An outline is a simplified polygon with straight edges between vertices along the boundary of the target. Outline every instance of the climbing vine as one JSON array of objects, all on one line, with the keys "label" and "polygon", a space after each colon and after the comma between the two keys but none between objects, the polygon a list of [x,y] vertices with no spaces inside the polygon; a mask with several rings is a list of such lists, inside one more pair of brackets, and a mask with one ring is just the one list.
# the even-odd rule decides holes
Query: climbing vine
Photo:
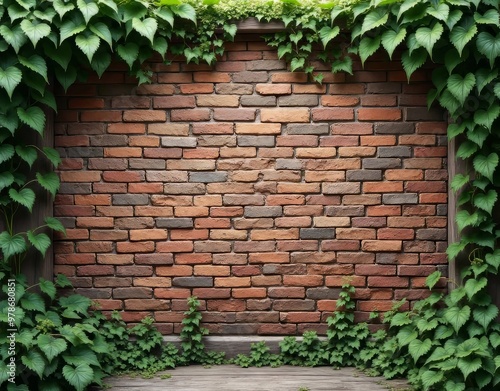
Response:
[{"label": "climbing vine", "polygon": [[[332,72],[352,72],[353,59],[359,58],[362,64],[376,52],[385,51],[389,58],[400,59],[407,78],[429,61],[435,64],[432,79],[434,87],[428,94],[428,106],[438,105],[446,109],[450,116],[448,138],[458,140],[457,157],[467,162],[467,171],[452,178],[450,187],[459,193],[456,221],[461,240],[448,246],[447,255],[452,260],[460,254],[468,255],[469,264],[463,271],[463,286],[444,298],[445,309],[430,309],[435,303],[422,304],[424,320],[437,320],[436,331],[448,321],[451,334],[440,335],[445,345],[436,345],[427,333],[434,329],[421,329],[415,313],[408,314],[409,322],[394,315],[391,327],[419,331],[407,346],[415,364],[428,352],[435,352],[424,364],[429,372],[421,372],[421,377],[430,376],[436,369],[445,374],[441,380],[421,381],[424,389],[439,384],[451,390],[490,388],[498,384],[497,370],[500,362],[486,359],[498,346],[498,330],[492,325],[499,309],[487,299],[488,276],[498,274],[500,251],[497,247],[500,231],[496,217],[498,210],[498,188],[500,184],[499,153],[500,81],[499,77],[500,37],[499,4],[497,0],[384,0],[359,1],[267,0],[161,0],[157,2],[141,0],[49,0],[3,0],[0,4],[0,207],[4,228],[0,235],[1,260],[17,272],[30,247],[45,255],[51,243],[47,228],[64,232],[63,224],[50,216],[45,217],[45,225],[21,231],[18,227],[18,214],[24,210],[30,212],[44,191],[56,195],[60,182],[53,170],[43,171],[40,166],[56,167],[61,162],[57,151],[44,145],[47,110],[58,110],[52,89],[56,83],[66,89],[94,72],[100,77],[114,60],[124,61],[139,83],[147,83],[151,75],[146,61],[156,54],[168,62],[171,55],[184,55],[187,62],[212,64],[224,53],[224,44],[233,39],[237,31],[235,21],[252,16],[264,21],[281,20],[286,30],[266,37],[267,42],[277,49],[279,57],[289,61],[291,71],[304,71],[316,82],[322,82],[322,75],[313,68],[317,60],[330,64]],[[488,372],[488,383],[470,383],[471,374]],[[459,367],[462,378],[446,366],[448,358]]]}]

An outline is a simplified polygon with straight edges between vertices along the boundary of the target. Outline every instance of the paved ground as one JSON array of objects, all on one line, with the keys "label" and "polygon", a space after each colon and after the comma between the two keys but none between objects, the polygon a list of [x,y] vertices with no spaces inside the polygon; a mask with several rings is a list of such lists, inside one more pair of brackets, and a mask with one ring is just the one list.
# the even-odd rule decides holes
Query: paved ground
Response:
[{"label": "paved ground", "polygon": [[[284,366],[277,368],[242,368],[231,365],[225,365],[206,368],[199,366],[183,367],[160,373],[154,379],[146,379],[126,377],[116,377],[107,379],[105,383],[111,387],[106,390],[115,391],[236,391],[338,391],[342,390],[353,391],[373,391],[404,390],[408,389],[405,381],[386,381],[382,378],[368,377],[351,368],[336,370],[329,367],[308,368]],[[171,375],[170,379],[165,377],[165,375]]]}]

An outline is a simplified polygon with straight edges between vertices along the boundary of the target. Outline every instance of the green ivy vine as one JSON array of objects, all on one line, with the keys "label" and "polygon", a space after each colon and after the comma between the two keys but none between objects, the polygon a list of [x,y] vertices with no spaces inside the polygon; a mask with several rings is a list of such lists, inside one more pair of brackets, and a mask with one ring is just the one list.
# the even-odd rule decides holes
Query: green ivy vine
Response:
[{"label": "green ivy vine", "polygon": [[[30,212],[43,193],[57,194],[60,182],[53,170],[43,171],[41,166],[57,167],[61,160],[56,150],[47,147],[44,133],[48,109],[58,111],[52,88],[56,82],[66,90],[77,81],[82,81],[94,71],[100,77],[114,60],[124,61],[140,84],[148,82],[151,74],[146,63],[155,53],[165,59],[170,55],[184,55],[188,62],[213,64],[224,51],[224,44],[237,34],[236,21],[252,16],[264,21],[281,20],[287,28],[283,31],[267,37],[267,42],[278,50],[278,57],[289,60],[291,71],[304,71],[316,82],[322,82],[322,75],[314,70],[315,61],[319,60],[331,65],[331,72],[352,72],[353,56],[358,56],[362,64],[376,52],[385,51],[389,58],[399,58],[408,78],[428,61],[435,64],[432,79],[434,87],[428,94],[428,106],[439,105],[447,110],[452,121],[448,128],[448,139],[456,139],[458,146],[457,157],[467,162],[467,172],[456,175],[451,181],[451,188],[459,193],[456,222],[461,238],[446,250],[451,261],[461,254],[469,254],[469,264],[463,269],[461,287],[435,302],[423,304],[417,312],[405,313],[409,322],[395,315],[391,327],[399,333],[405,330],[414,337],[408,344],[411,358],[426,371],[419,374],[422,388],[443,387],[447,390],[491,389],[499,384],[498,329],[493,323],[499,310],[487,297],[488,278],[499,273],[500,251],[497,247],[500,230],[498,226],[499,149],[500,83],[500,22],[498,0],[373,0],[369,1],[287,0],[162,0],[158,2],[142,0],[2,0],[0,6],[0,207],[4,228],[0,235],[2,262],[18,272],[30,247],[44,254],[52,244],[46,229],[64,231],[63,224],[50,216],[45,217],[45,225],[22,231],[17,227],[19,213],[24,210]],[[447,333],[439,334],[442,344],[433,343],[442,325],[449,325]],[[442,301],[445,308],[430,309]],[[430,280],[430,284],[441,276],[435,273]],[[443,373],[437,381],[434,372]]]}]

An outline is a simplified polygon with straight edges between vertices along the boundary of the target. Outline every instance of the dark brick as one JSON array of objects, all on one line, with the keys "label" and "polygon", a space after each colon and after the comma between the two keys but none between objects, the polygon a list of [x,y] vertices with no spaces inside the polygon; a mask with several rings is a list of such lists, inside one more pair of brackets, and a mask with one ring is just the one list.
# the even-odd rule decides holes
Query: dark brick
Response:
[{"label": "dark brick", "polygon": [[328,206],[326,207],[325,208],[325,215],[328,216],[340,217],[359,216],[364,216],[365,212],[363,206]]},{"label": "dark brick", "polygon": [[156,221],[156,226],[159,228],[192,228],[194,227],[194,223],[192,218],[157,218]]},{"label": "dark brick", "polygon": [[237,140],[239,146],[246,146],[267,147],[274,147],[275,145],[275,137],[273,136],[239,136],[238,135]]},{"label": "dark brick", "polygon": [[172,281],[173,286],[190,288],[201,287],[213,287],[213,277],[174,277]]},{"label": "dark brick", "polygon": [[241,105],[245,107],[246,106],[254,106],[263,107],[276,106],[276,97],[272,96],[259,96],[250,95],[246,96],[242,96],[240,99]]},{"label": "dark brick", "polygon": [[131,158],[133,159],[129,159],[129,165],[131,169],[137,169],[160,170],[164,170],[165,168],[165,161],[161,159],[155,159],[137,158],[139,159]]},{"label": "dark brick", "polygon": [[279,300],[274,300],[273,305],[273,310],[278,311],[313,311],[315,308],[315,300],[299,299],[301,300],[292,299]]},{"label": "dark brick", "polygon": [[329,124],[288,124],[286,130],[287,128],[287,134],[294,135],[298,135],[311,134],[315,135],[322,134],[329,134]]},{"label": "dark brick", "polygon": [[383,83],[368,83],[367,86],[367,91],[366,89],[367,94],[381,94],[400,93],[401,91],[401,84],[396,82],[385,82]]},{"label": "dark brick", "polygon": [[364,169],[378,169],[397,168],[401,167],[401,159],[395,158],[366,158],[362,160],[362,165]]},{"label": "dark brick", "polygon": [[286,274],[298,275],[302,275],[307,273],[306,265],[300,264],[283,265],[279,264],[265,264],[262,269],[262,273],[268,275],[277,274],[281,275]]},{"label": "dark brick", "polygon": [[300,239],[333,239],[335,236],[335,229],[325,228],[301,228],[300,231]]},{"label": "dark brick", "polygon": [[247,62],[247,69],[251,71],[268,70],[281,70],[286,69],[287,66],[285,61],[279,60],[253,60],[255,61],[251,61]]},{"label": "dark brick", "polygon": [[415,132],[414,124],[412,123],[401,122],[397,123],[393,123],[389,122],[390,123],[379,123],[375,124],[375,134],[411,134]]},{"label": "dark brick", "polygon": [[410,107],[406,109],[406,121],[445,121],[445,110],[433,108],[429,110],[424,107]]},{"label": "dark brick", "polygon": [[246,71],[248,72],[239,72],[234,74],[233,77],[233,82],[236,83],[248,83],[267,82],[269,77],[268,73],[266,72],[250,72]]},{"label": "dark brick", "polygon": [[91,299],[107,299],[111,298],[111,288],[104,289],[94,288],[78,288],[77,290],[76,288],[76,293],[87,297]]},{"label": "dark brick", "polygon": [[318,104],[318,95],[300,95],[293,95],[280,97],[278,100],[279,106],[283,107],[300,106],[298,107],[317,106]]},{"label": "dark brick", "polygon": [[149,201],[149,196],[145,194],[116,194],[112,196],[113,201],[113,205],[147,205]]},{"label": "dark brick", "polygon": [[323,288],[310,288],[306,290],[306,297],[309,299],[319,300],[324,299],[338,299],[341,291],[341,289]]},{"label": "dark brick", "polygon": [[382,171],[380,170],[348,170],[346,174],[346,179],[349,181],[375,181],[382,180]]},{"label": "dark brick", "polygon": [[276,169],[279,170],[301,170],[303,167],[303,162],[299,160],[295,159],[277,159],[276,162]]},{"label": "dark brick", "polygon": [[448,212],[448,205],[446,204],[440,204],[438,205],[437,206],[437,210],[436,215],[439,216],[447,216]]},{"label": "dark brick", "polygon": [[90,142],[91,146],[127,146],[128,141],[128,137],[125,135],[103,135],[101,136],[94,136],[90,138]]},{"label": "dark brick", "polygon": [[430,228],[426,229],[418,229],[416,232],[416,238],[420,240],[447,240],[447,230],[443,228],[444,229],[434,228]]},{"label": "dark brick", "polygon": [[411,157],[412,153],[411,147],[405,146],[399,146],[395,147],[379,147],[378,150],[378,156],[381,158],[402,157]]},{"label": "dark brick", "polygon": [[244,216],[252,218],[255,217],[276,217],[282,215],[282,206],[246,206],[244,212]]},{"label": "dark brick", "polygon": [[382,198],[382,202],[385,204],[417,204],[418,202],[418,194],[414,193],[393,193],[391,194],[383,194]]},{"label": "dark brick", "polygon": [[91,194],[92,190],[92,185],[88,183],[61,183],[58,193],[61,194]]},{"label": "dark brick", "polygon": [[153,292],[151,288],[141,287],[127,287],[123,288],[117,288],[113,289],[113,298],[118,299],[141,298],[152,298]]},{"label": "dark brick", "polygon": [[103,157],[103,148],[99,147],[73,147],[69,149],[68,150],[68,157],[81,157],[85,158],[98,157]]},{"label": "dark brick", "polygon": [[192,182],[210,183],[217,182],[226,182],[228,176],[227,172],[224,172],[220,171],[218,172],[191,172],[189,176],[189,181]]}]

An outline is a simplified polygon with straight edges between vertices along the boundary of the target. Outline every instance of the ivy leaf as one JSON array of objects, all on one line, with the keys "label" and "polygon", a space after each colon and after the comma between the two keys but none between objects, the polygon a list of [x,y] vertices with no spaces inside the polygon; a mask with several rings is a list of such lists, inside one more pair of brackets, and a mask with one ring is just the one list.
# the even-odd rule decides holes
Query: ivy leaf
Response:
[{"label": "ivy leaf", "polygon": [[22,79],[22,72],[16,66],[10,66],[5,69],[0,68],[0,86],[4,88],[9,96],[10,99],[12,99],[12,95],[14,90],[21,81]]},{"label": "ivy leaf", "polygon": [[485,128],[481,126],[475,126],[473,130],[469,130],[466,134],[468,139],[472,141],[477,144],[481,149],[482,147],[484,142],[487,138],[489,135],[489,131]]},{"label": "ivy leaf", "polygon": [[457,334],[463,325],[469,320],[471,314],[471,310],[469,306],[466,305],[462,308],[455,306],[448,308],[444,311],[444,317],[448,322],[454,329]]},{"label": "ivy leaf", "polygon": [[48,147],[44,147],[43,150],[43,152],[47,159],[56,167],[61,163],[61,159],[58,151],[52,148]]},{"label": "ivy leaf", "polygon": [[484,288],[486,287],[487,283],[487,279],[484,277],[479,280],[473,279],[468,279],[464,286],[465,291],[469,299],[470,299]]},{"label": "ivy leaf", "polygon": [[473,155],[478,149],[478,148],[477,144],[467,140],[463,143],[462,143],[457,151],[457,157],[464,159],[466,159]]},{"label": "ivy leaf", "polygon": [[461,104],[463,106],[466,100],[476,83],[476,79],[473,73],[469,73],[462,78],[459,74],[454,74],[449,77],[447,81],[447,87],[450,92]]},{"label": "ivy leaf", "polygon": [[376,52],[379,48],[381,44],[381,38],[379,35],[378,37],[372,38],[368,37],[364,37],[360,42],[359,47],[359,55],[361,59],[363,65],[367,58]]},{"label": "ivy leaf", "polygon": [[331,68],[332,73],[343,72],[344,72],[348,73],[352,75],[352,63],[353,65],[352,59],[348,56],[346,56],[341,59],[335,60],[332,64],[332,70]]},{"label": "ivy leaf", "polygon": [[14,179],[15,179],[12,173],[8,171],[5,172],[1,173],[0,174],[0,190],[1,190],[12,185],[13,182],[14,184]]},{"label": "ivy leaf", "polygon": [[188,4],[182,4],[177,6],[173,6],[170,8],[173,13],[182,18],[190,20],[195,24],[196,24],[196,12],[192,6]]},{"label": "ivy leaf", "polygon": [[49,237],[45,234],[44,233],[36,234],[34,234],[31,230],[27,231],[27,236],[28,240],[42,255],[44,257],[47,250],[50,246],[51,245],[51,241]]},{"label": "ivy leaf", "polygon": [[486,330],[490,323],[498,316],[499,310],[497,306],[493,304],[488,305],[490,306],[484,307],[478,307],[473,310],[473,316],[476,321]]},{"label": "ivy leaf", "polygon": [[20,300],[23,309],[29,311],[35,311],[43,313],[45,312],[45,303],[42,297],[38,294],[30,292],[26,292]]},{"label": "ivy leaf", "polygon": [[90,366],[86,364],[80,364],[75,367],[70,365],[65,365],[62,370],[64,378],[73,386],[75,387],[77,391],[84,391],[87,386],[93,381],[94,376],[94,372]]},{"label": "ivy leaf", "polygon": [[39,286],[41,291],[46,294],[52,299],[54,299],[56,295],[56,289],[54,283],[51,281],[43,279],[45,278],[40,278],[39,282]]},{"label": "ivy leaf", "polygon": [[500,107],[497,103],[493,103],[487,110],[477,110],[474,114],[474,121],[478,124],[486,128],[491,131],[491,128],[495,119],[497,119],[500,114]]},{"label": "ivy leaf", "polygon": [[390,29],[386,31],[382,34],[382,38],[381,43],[384,48],[387,52],[391,60],[394,51],[398,45],[400,45],[404,41],[407,32],[405,28],[401,28],[397,31]]},{"label": "ivy leaf", "polygon": [[25,110],[24,108],[20,107],[17,108],[17,113],[20,120],[22,122],[38,132],[42,137],[44,132],[45,126],[45,119],[46,121],[45,115],[42,109],[36,106],[32,106]]},{"label": "ivy leaf", "polygon": [[303,58],[294,58],[291,60],[290,67],[292,72],[293,72],[304,67],[305,59]]},{"label": "ivy leaf", "polygon": [[280,59],[286,54],[291,54],[292,52],[292,45],[290,42],[287,44],[278,46],[277,53],[278,51],[278,58]]},{"label": "ivy leaf", "polygon": [[90,299],[86,297],[79,295],[75,294],[67,297],[61,297],[59,300],[60,305],[66,309],[77,313],[84,314],[88,309],[92,303]]},{"label": "ivy leaf", "polygon": [[20,25],[13,26],[11,31],[11,29],[5,25],[0,25],[0,34],[7,43],[13,47],[16,53],[18,53],[20,49],[25,43],[27,41],[27,37],[24,33]]},{"label": "ivy leaf", "polygon": [[17,155],[31,167],[36,160],[37,158],[37,149],[31,146],[27,146],[19,145],[15,147],[15,151]]},{"label": "ivy leaf", "polygon": [[418,332],[417,331],[414,327],[410,326],[406,326],[400,330],[396,336],[398,340],[400,346],[404,346],[408,345],[411,341],[415,340],[418,336]]},{"label": "ivy leaf", "polygon": [[440,279],[442,275],[440,271],[435,271],[426,278],[425,283],[427,287],[431,290],[433,289],[433,288]]},{"label": "ivy leaf", "polygon": [[425,370],[426,371],[422,373],[421,378],[422,383],[424,386],[426,390],[428,390],[435,384],[439,382],[443,379],[444,373],[443,371]]},{"label": "ivy leaf", "polygon": [[55,338],[50,335],[41,334],[37,338],[38,347],[40,348],[50,362],[54,359],[54,358],[67,349],[67,344],[65,340],[61,338]]},{"label": "ivy leaf", "polygon": [[35,194],[32,189],[27,188],[21,189],[19,192],[15,189],[10,188],[12,189],[9,190],[9,195],[12,200],[26,207],[31,212],[36,198]]},{"label": "ivy leaf", "polygon": [[92,24],[88,26],[89,30],[96,35],[110,46],[111,49],[113,49],[113,40],[111,32],[108,27],[104,23],[100,22],[97,22]]},{"label": "ivy leaf", "polygon": [[494,349],[496,349],[499,345],[500,347],[500,334],[496,332],[490,334],[489,337],[490,342]]},{"label": "ivy leaf", "polygon": [[60,181],[58,176],[56,173],[52,172],[47,173],[42,175],[42,174],[38,172],[37,171],[36,176],[38,182],[45,190],[49,191],[52,195],[53,196],[55,196],[58,190],[60,185]]},{"label": "ivy leaf", "polygon": [[131,69],[138,56],[139,52],[139,48],[137,44],[130,42],[126,43],[128,44],[122,45],[118,45],[117,50],[118,54],[129,66]]},{"label": "ivy leaf", "polygon": [[411,341],[408,347],[408,350],[414,361],[417,362],[420,357],[427,353],[430,349],[432,345],[432,341],[428,338],[423,341],[419,340],[420,339],[415,339]]},{"label": "ivy leaf", "polygon": [[479,217],[477,213],[473,213],[471,214],[466,210],[462,210],[458,212],[457,211],[455,220],[460,231],[462,231],[465,227],[470,226],[475,226],[478,222],[478,217]]},{"label": "ivy leaf", "polygon": [[474,20],[479,24],[492,24],[496,26],[500,24],[498,11],[493,9],[490,9],[487,11],[482,15],[477,12],[474,13]]},{"label": "ivy leaf", "polygon": [[[8,14],[10,18],[10,21],[13,22],[18,19],[22,19],[26,17],[26,16],[30,14],[30,11],[25,8],[22,7],[15,3],[11,3],[7,9]],[[3,13],[3,8],[2,10],[2,15]]]},{"label": "ivy leaf", "polygon": [[298,31],[297,33],[291,33],[289,37],[290,41],[291,41],[297,45],[299,41],[303,38],[303,34],[302,31]]},{"label": "ivy leaf", "polygon": [[153,49],[161,55],[164,60],[168,47],[168,43],[165,38],[161,37],[156,37],[154,40],[153,45]]},{"label": "ivy leaf", "polygon": [[458,243],[454,243],[450,244],[446,250],[446,252],[448,256],[449,259],[452,260],[461,252],[465,249],[466,245],[466,243],[460,242],[456,242]]},{"label": "ivy leaf", "polygon": [[14,110],[10,110],[5,114],[0,114],[0,126],[4,127],[10,131],[11,135],[14,135],[15,130],[18,128],[19,124],[19,120],[17,114]]},{"label": "ivy leaf", "polygon": [[19,62],[24,66],[28,68],[42,76],[48,84],[47,67],[46,62],[41,56],[37,55],[33,55],[28,58],[23,57],[18,55]]},{"label": "ivy leaf", "polygon": [[24,239],[21,235],[17,234],[12,236],[6,231],[0,233],[0,247],[2,250],[5,259],[7,259],[14,255],[22,253],[26,251],[26,243]]},{"label": "ivy leaf", "polygon": [[432,60],[432,51],[434,46],[441,36],[444,30],[442,25],[440,23],[436,23],[432,29],[432,30],[426,27],[421,27],[417,29],[415,36],[417,41],[420,45],[426,49]]},{"label": "ivy leaf", "polygon": [[57,219],[52,217],[48,217],[44,219],[45,223],[50,229],[51,229],[58,232],[62,232],[62,233],[66,234],[66,230],[62,223]]},{"label": "ivy leaf", "polygon": [[2,163],[11,159],[14,155],[15,151],[13,146],[9,144],[0,144],[0,163]]},{"label": "ivy leaf", "polygon": [[455,10],[450,11],[449,15],[446,21],[447,27],[448,25],[449,30],[452,30],[456,24],[457,23],[459,22],[463,15],[463,13],[462,11],[458,9],[453,9]]},{"label": "ivy leaf", "polygon": [[86,26],[83,19],[75,17],[65,22],[61,25],[59,30],[60,38],[60,44],[62,44],[66,39],[82,32],[86,29]]},{"label": "ivy leaf", "polygon": [[384,8],[376,8],[368,14],[364,18],[361,30],[361,35],[373,29],[383,25],[387,22],[389,14]]},{"label": "ivy leaf", "polygon": [[42,355],[38,351],[31,349],[24,355],[21,358],[22,363],[28,368],[37,373],[41,380],[45,366],[45,361]]},{"label": "ivy leaf", "polygon": [[63,70],[59,72],[55,72],[55,75],[57,79],[65,91],[66,93],[68,89],[76,80],[77,78],[77,72],[75,68],[71,67],[72,68],[69,68],[65,71]]},{"label": "ivy leaf", "polygon": [[61,274],[57,274],[55,282],[56,285],[61,288],[70,287],[71,289],[72,285],[71,282],[69,280],[65,275]]},{"label": "ivy leaf", "polygon": [[472,39],[477,33],[477,26],[472,23],[467,23],[463,26],[459,25],[454,27],[450,33],[450,38],[451,42],[455,47],[458,51],[460,56],[462,56],[462,52],[464,48]]},{"label": "ivy leaf", "polygon": [[330,41],[336,37],[337,37],[340,32],[340,29],[337,25],[332,28],[328,26],[325,26],[319,30],[319,35],[324,48],[326,48],[326,47]]},{"label": "ivy leaf", "polygon": [[154,14],[161,19],[165,21],[172,27],[174,26],[174,16],[172,12],[169,8],[162,7],[154,10]]},{"label": "ivy leaf", "polygon": [[493,208],[497,200],[498,196],[497,192],[495,190],[491,189],[486,194],[484,193],[478,193],[474,195],[474,205],[479,208],[485,211],[489,214],[491,215],[492,213]]},{"label": "ivy leaf", "polygon": [[459,190],[464,186],[469,183],[470,179],[469,175],[457,174],[453,177],[453,178],[451,182],[451,187],[455,192]]},{"label": "ivy leaf", "polygon": [[448,20],[450,10],[448,5],[443,3],[435,4],[437,3],[433,3],[428,7],[426,12],[430,15],[434,16],[435,18],[445,22]]},{"label": "ivy leaf", "polygon": [[69,364],[77,365],[82,362],[92,365],[98,366],[100,365],[96,355],[90,348],[82,346],[72,347],[70,353],[63,356],[64,360]]},{"label": "ivy leaf", "polygon": [[139,18],[132,18],[132,28],[138,32],[142,36],[148,39],[153,44],[154,37],[157,30],[158,25],[155,19],[151,18],[147,18],[141,21]]},{"label": "ivy leaf", "polygon": [[482,365],[481,359],[478,357],[472,358],[474,357],[467,357],[463,358],[460,358],[458,361],[457,366],[461,371],[463,373],[465,380],[472,373],[477,371]]},{"label": "ivy leaf", "polygon": [[65,14],[75,8],[74,4],[70,3],[66,3],[62,0],[53,0],[52,4],[55,10],[59,15],[61,19],[62,19]]},{"label": "ivy leaf", "polygon": [[463,62],[463,61],[462,57],[458,54],[458,51],[454,48],[452,48],[446,52],[445,57],[445,66],[449,74],[451,75],[456,66]]},{"label": "ivy leaf", "polygon": [[492,153],[487,156],[481,154],[476,156],[473,160],[473,165],[475,170],[486,177],[493,183],[493,174],[499,162],[499,158],[496,153]]},{"label": "ivy leaf", "polygon": [[35,48],[40,39],[48,36],[51,32],[51,28],[48,24],[44,23],[33,23],[28,19],[24,19],[20,24],[21,28]]},{"label": "ivy leaf", "polygon": [[476,71],[476,77],[478,94],[480,94],[484,87],[497,78],[498,74],[498,69],[491,70],[484,68],[482,68]]},{"label": "ivy leaf", "polygon": [[410,56],[409,51],[405,51],[402,56],[403,67],[407,76],[408,80],[409,80],[412,74],[419,68],[424,64],[427,59],[427,53],[422,47],[413,51]]},{"label": "ivy leaf", "polygon": [[102,77],[103,74],[108,68],[111,63],[112,59],[110,54],[106,51],[100,51],[95,54],[92,59],[91,66],[94,71],[98,74],[99,78]]},{"label": "ivy leaf", "polygon": [[492,266],[496,269],[498,269],[500,266],[500,250],[495,250],[494,252],[485,256],[485,260],[487,264]]},{"label": "ivy leaf", "polygon": [[92,59],[100,44],[100,39],[97,35],[91,34],[80,34],[76,36],[75,41],[76,44],[80,49],[87,57],[90,63]]},{"label": "ivy leaf", "polygon": [[478,51],[489,59],[490,63],[490,67],[493,69],[496,58],[500,56],[500,33],[494,37],[490,33],[482,31],[478,36],[476,40],[476,44]]},{"label": "ivy leaf", "polygon": [[77,5],[85,20],[86,24],[88,24],[91,18],[99,13],[99,9],[97,5],[97,4],[92,1],[82,0],[77,0]]},{"label": "ivy leaf", "polygon": [[449,125],[447,129],[447,134],[450,139],[451,139],[461,134],[465,131],[466,127],[466,124],[464,123],[456,124],[458,123],[453,123]]}]

